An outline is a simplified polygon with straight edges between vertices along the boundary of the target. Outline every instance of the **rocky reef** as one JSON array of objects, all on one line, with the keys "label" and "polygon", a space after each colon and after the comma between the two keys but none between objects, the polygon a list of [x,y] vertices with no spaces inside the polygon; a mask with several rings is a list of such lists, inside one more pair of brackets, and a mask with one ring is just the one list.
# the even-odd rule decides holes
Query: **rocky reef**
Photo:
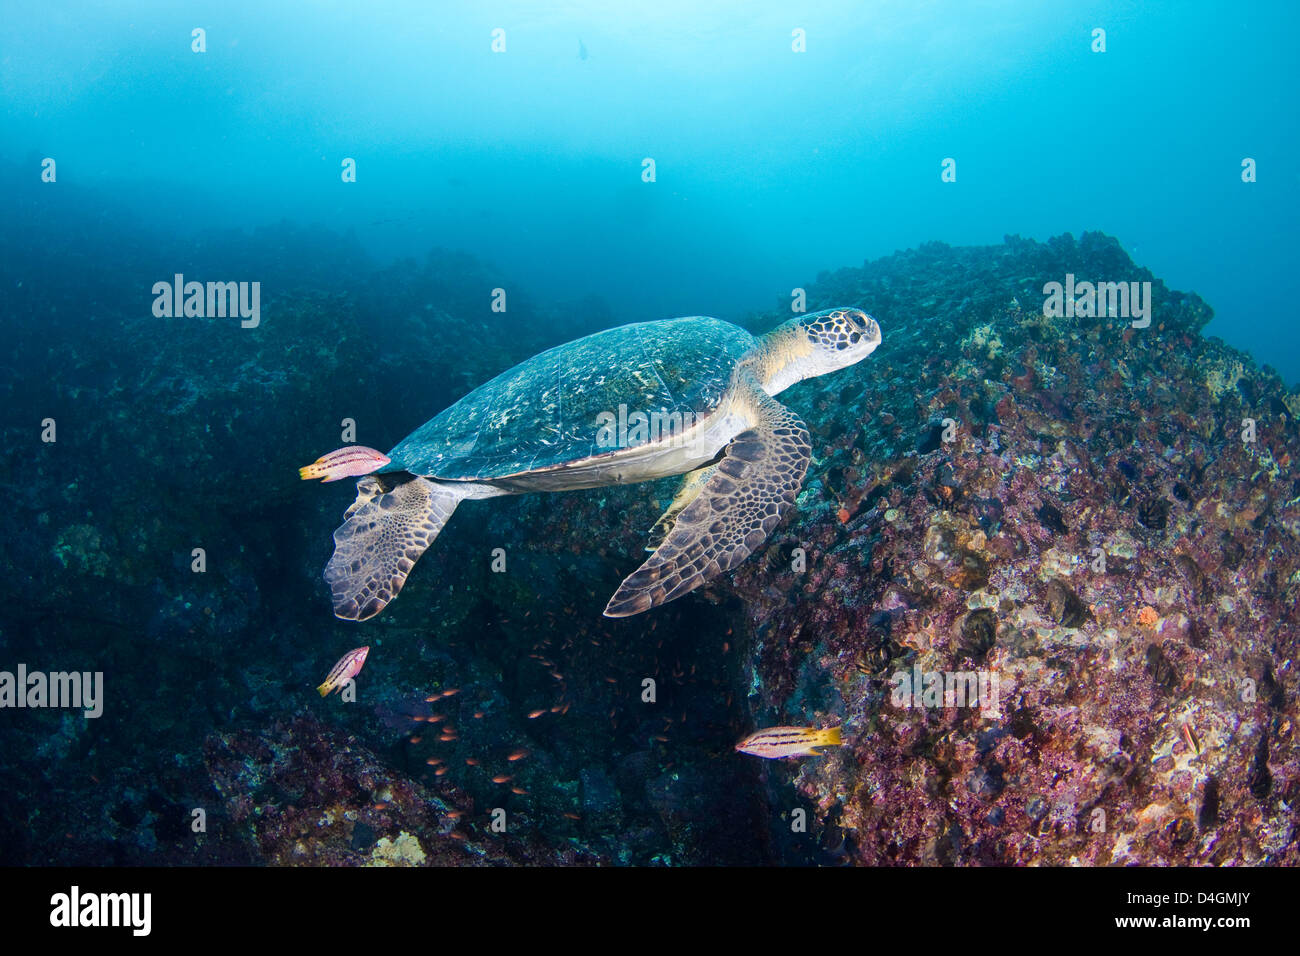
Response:
[{"label": "rocky reef", "polygon": [[[1296,745],[1296,606],[1300,593],[1300,481],[1296,477],[1298,396],[1240,354],[1198,334],[1212,313],[1196,296],[1170,291],[1100,234],[1038,244],[1011,237],[1001,249],[953,249],[937,244],[818,278],[813,303],[852,301],[886,317],[888,333],[869,373],[848,384],[831,379],[805,384],[822,458],[799,503],[799,516],[759,560],[741,567],[731,580],[752,636],[756,722],[844,722],[847,743],[837,754],[787,770],[794,792],[774,802],[807,803],[822,824],[821,843],[852,863],[1296,864],[1300,765]],[[1155,308],[1149,328],[1113,318],[1044,318],[1041,291],[1070,273],[1153,283]],[[893,674],[994,673],[1000,693],[991,707],[898,704]],[[790,570],[795,547],[807,553],[807,571]]]},{"label": "rocky reef", "polygon": [[[303,486],[295,469],[338,444],[349,419],[359,442],[385,448],[478,383],[541,349],[620,321],[599,301],[543,307],[512,291],[507,314],[491,311],[492,289],[510,284],[480,263],[445,253],[379,270],[343,239],[285,226],[242,242],[220,237],[178,254],[144,240],[63,250],[85,267],[76,288],[19,247],[5,248],[9,310],[33,320],[17,333],[3,380],[5,489],[16,524],[0,540],[0,666],[105,672],[105,714],[0,710],[0,863],[258,863],[295,865],[1297,863],[1296,600],[1300,593],[1300,482],[1293,476],[1300,397],[1248,357],[1201,333],[1212,312],[1197,296],[1170,290],[1101,234],[964,249],[936,243],[819,277],[807,289],[809,309],[856,304],[880,319],[885,342],[867,362],[784,393],[812,431],[814,460],[796,509],[757,555],[707,589],[642,616],[614,622],[599,613],[673,493],[674,481],[464,505],[384,615],[359,627],[332,618],[320,572],[351,485]],[[262,325],[152,317],[148,287],[178,271],[201,278],[256,278],[265,271]],[[1043,316],[1043,285],[1067,276],[1152,283],[1153,320]],[[820,757],[766,762],[731,749],[748,731],[771,724],[843,725],[844,745]],[[996,675],[996,707],[898,700],[899,674]],[[364,642],[373,647],[353,704],[313,692],[338,655]],[[745,323],[762,332],[790,314],[776,308]],[[57,423],[57,441],[40,440],[44,420]]]}]

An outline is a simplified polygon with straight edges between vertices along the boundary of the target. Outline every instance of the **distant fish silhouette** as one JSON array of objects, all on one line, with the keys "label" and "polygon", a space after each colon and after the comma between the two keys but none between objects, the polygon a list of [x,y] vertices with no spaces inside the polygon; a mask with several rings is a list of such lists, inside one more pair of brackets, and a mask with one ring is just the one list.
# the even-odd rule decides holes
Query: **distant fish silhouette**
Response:
[{"label": "distant fish silhouette", "polygon": [[585,61],[588,59],[588,51],[583,42],[579,38],[579,44],[578,59]]}]

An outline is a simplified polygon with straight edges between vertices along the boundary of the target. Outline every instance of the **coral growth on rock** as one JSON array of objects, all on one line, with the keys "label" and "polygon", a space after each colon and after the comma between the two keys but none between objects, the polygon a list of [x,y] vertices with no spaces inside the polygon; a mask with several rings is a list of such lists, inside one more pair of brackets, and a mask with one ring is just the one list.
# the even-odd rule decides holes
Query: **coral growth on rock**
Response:
[{"label": "coral growth on rock", "polygon": [[[1039,245],[1012,238],[1000,249],[950,249],[935,244],[822,278],[810,292],[810,304],[851,301],[882,317],[886,337],[870,369],[854,381],[818,380],[800,387],[821,414],[807,416],[821,445],[798,512],[761,561],[742,566],[731,580],[754,634],[757,722],[844,721],[846,746],[829,758],[796,768],[796,793],[819,811],[846,861],[866,863],[1296,863],[1300,763],[1296,748],[1296,606],[1300,591],[1300,486],[1289,467],[1300,451],[1292,392],[1227,347],[1197,334],[1211,315],[1199,298],[1170,291],[1128,261],[1113,239],[1087,234]],[[1148,329],[1110,318],[1044,318],[1041,289],[1069,272],[1114,281],[1154,281],[1154,312]],[[916,671],[946,674],[984,670],[998,677],[999,708],[898,706],[895,676]],[[807,573],[792,571],[788,556],[796,546],[807,553]]]},{"label": "coral growth on rock", "polygon": [[[1300,568],[1299,396],[1244,355],[1201,333],[1212,312],[1197,296],[1169,290],[1102,234],[958,249],[935,243],[818,277],[807,307],[860,306],[880,319],[885,341],[866,363],[797,385],[781,397],[810,427],[814,460],[796,507],[756,555],[703,590],[647,614],[614,622],[599,613],[620,579],[643,559],[645,534],[672,497],[675,481],[467,503],[416,567],[399,601],[363,629],[372,650],[352,704],[312,691],[341,653],[360,644],[357,627],[333,619],[320,573],[350,488],[298,484],[295,469],[338,443],[349,418],[360,442],[385,448],[477,384],[545,347],[620,321],[600,304],[544,309],[514,295],[509,317],[491,313],[484,292],[503,281],[477,262],[443,253],[378,271],[342,241],[281,227],[244,242],[219,240],[166,259],[144,240],[119,242],[74,292],[45,270],[43,253],[5,248],[19,309],[42,320],[16,335],[3,393],[7,503],[18,521],[0,541],[3,664],[105,672],[105,715],[1,710],[0,861],[8,863],[536,864],[757,864],[1300,863],[1294,809],[1300,797],[1295,666]],[[287,263],[264,297],[262,326],[152,317],[145,292],[159,275],[241,276],[250,258]],[[1066,278],[1153,283],[1153,320],[1044,316],[1044,285]],[[820,757],[764,762],[731,749],[754,727],[843,724],[844,745]],[[901,694],[917,677],[996,676],[996,700],[972,701]],[[757,333],[789,316],[777,310],[746,322]],[[45,418],[58,422],[56,443],[38,437]]]}]

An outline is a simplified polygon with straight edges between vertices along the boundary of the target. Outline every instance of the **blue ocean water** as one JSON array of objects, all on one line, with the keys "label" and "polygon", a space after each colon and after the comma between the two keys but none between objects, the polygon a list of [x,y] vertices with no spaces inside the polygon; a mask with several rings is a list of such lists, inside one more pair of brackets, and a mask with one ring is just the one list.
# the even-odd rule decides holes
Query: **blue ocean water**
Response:
[{"label": "blue ocean water", "polygon": [[[1292,384],[1300,378],[1291,278],[1300,181],[1288,162],[1300,146],[1293,102],[1300,66],[1284,41],[1300,24],[1300,9],[1290,2],[1053,2],[603,3],[315,3],[308,11],[253,2],[11,5],[0,25],[0,155],[11,191],[41,175],[40,160],[55,159],[59,184],[77,187],[85,217],[113,219],[123,209],[175,236],[291,220],[354,233],[377,260],[422,255],[432,246],[468,251],[494,264],[543,301],[603,296],[624,321],[767,308],[819,272],[937,239],[957,246],[1100,229],[1172,287],[1199,292],[1217,312],[1209,331],[1275,365]],[[355,160],[355,183],[342,181],[343,160]],[[955,182],[940,179],[946,159],[955,160]],[[192,52],[195,28],[204,30],[205,52]],[[1256,182],[1242,182],[1247,159],[1255,162]],[[654,183],[642,180],[647,158],[654,161]]]},{"label": "blue ocean water", "polygon": [[[0,481],[9,519],[0,549],[0,864],[311,865],[428,864],[1295,865],[1300,766],[1292,734],[1300,560],[1300,352],[1291,287],[1299,193],[1295,3],[1127,2],[416,2],[161,2],[5,4],[0,32]],[[627,395],[705,418],[738,390],[737,364],[781,397],[747,433],[702,504],[765,488],[759,506],[681,522],[709,546],[746,519],[741,547],[641,573],[652,529],[669,534],[677,475],[594,466],[570,485],[583,409],[627,426]],[[1157,286],[1151,325],[1075,312],[1079,282],[1143,282]],[[749,339],[806,319],[802,304],[862,361],[802,365],[804,339]],[[929,699],[929,677],[959,675],[1015,690],[1003,713]],[[82,711],[21,693],[48,674],[86,674]],[[631,339],[624,324],[706,314],[744,328],[690,321]],[[317,695],[335,666],[359,696]],[[599,337],[554,363],[550,347],[603,330]],[[540,354],[518,388],[496,376]],[[485,490],[562,490],[476,500]]]}]

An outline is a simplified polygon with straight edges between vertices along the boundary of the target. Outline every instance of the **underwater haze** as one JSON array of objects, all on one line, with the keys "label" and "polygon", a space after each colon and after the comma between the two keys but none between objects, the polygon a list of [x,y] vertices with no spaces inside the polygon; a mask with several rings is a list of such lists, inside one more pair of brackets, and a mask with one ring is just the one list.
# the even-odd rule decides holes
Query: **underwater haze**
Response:
[{"label": "underwater haze", "polygon": [[1294,300],[1299,6],[1292,2],[734,2],[8,3],[0,20],[0,465],[0,866],[1300,866],[1300,671],[1300,341]]},{"label": "underwater haze", "polygon": [[[308,10],[257,3],[52,4],[8,10],[0,34],[4,121],[0,155],[25,180],[36,158],[55,157],[62,182],[86,190],[82,200],[178,234],[291,220],[355,231],[365,249],[381,260],[448,246],[484,257],[540,297],[577,299],[597,293],[626,321],[764,308],[815,273],[932,240],[967,245],[1096,229],[1118,237],[1129,252],[1172,284],[1199,292],[1217,311],[1209,332],[1250,350],[1295,382],[1300,371],[1289,270],[1300,183],[1285,163],[1300,150],[1300,126],[1290,119],[1300,64],[1279,39],[1300,28],[1300,9],[1291,3],[848,2],[809,5],[655,3],[315,4]],[[176,40],[198,26],[208,33],[203,55]],[[340,182],[340,161],[356,159],[356,183]],[[1259,164],[1256,182],[1241,182],[1246,157]],[[956,160],[956,183],[940,181],[946,158]],[[641,180],[646,157],[656,163],[653,186]],[[1105,53],[1094,52],[1093,30],[1105,29]]]}]

